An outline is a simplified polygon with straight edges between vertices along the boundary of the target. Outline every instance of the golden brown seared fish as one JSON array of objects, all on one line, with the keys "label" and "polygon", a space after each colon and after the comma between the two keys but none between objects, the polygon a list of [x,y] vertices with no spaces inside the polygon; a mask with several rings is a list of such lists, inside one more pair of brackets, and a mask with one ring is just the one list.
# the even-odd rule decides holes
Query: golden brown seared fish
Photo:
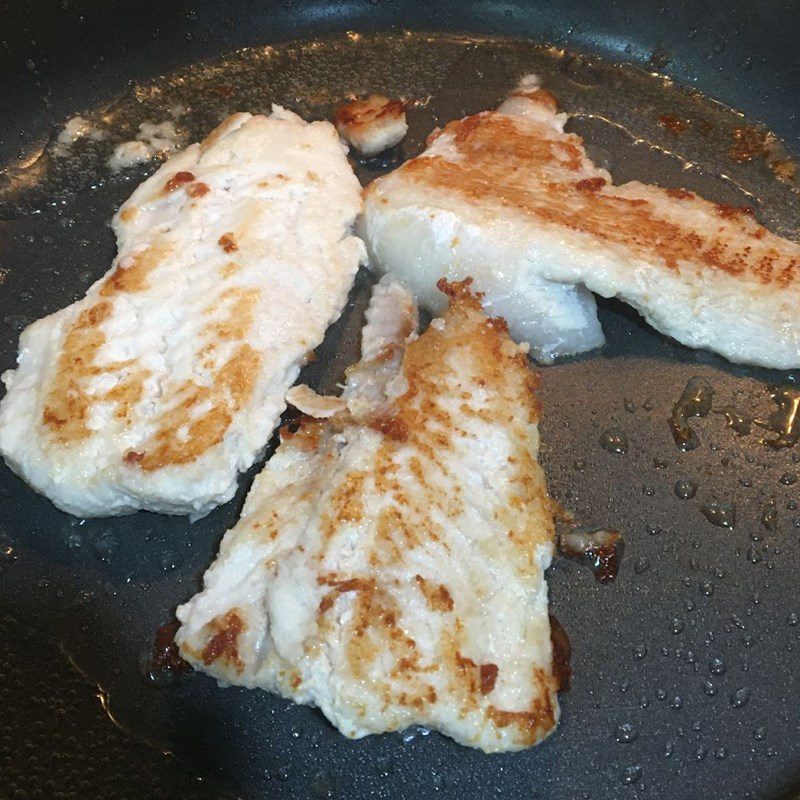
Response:
[{"label": "golden brown seared fish", "polygon": [[339,316],[363,253],[363,245],[350,231],[360,207],[360,187],[332,124],[306,121],[276,106],[270,117],[235,114],[203,141],[172,157],[134,192],[113,220],[119,252],[110,271],[89,289],[84,299],[29,326],[21,336],[17,370],[4,373],[7,394],[0,405],[0,451],[11,468],[61,508],[82,517],[121,514],[141,509],[171,513],[204,514],[233,495],[238,474],[253,463],[273,431],[304,357],[321,342],[328,324]]},{"label": "golden brown seared fish", "polygon": [[254,482],[238,524],[225,535],[218,557],[204,577],[204,589],[176,612],[182,625],[176,637],[183,658],[226,683],[262,688],[319,708],[344,735],[355,738],[418,724],[441,731],[461,743],[488,751],[510,751],[533,746],[553,730],[559,715],[544,572],[554,551],[553,517],[542,470],[537,461],[539,408],[535,395],[536,383],[523,349],[510,340],[502,320],[488,320],[466,283],[447,285],[450,308],[417,339],[412,296],[394,280],[385,278],[375,291],[363,336],[362,361],[352,369],[342,398],[315,398],[309,390],[292,391],[291,402],[326,419],[305,419],[295,433],[285,435],[277,452]]},{"label": "golden brown seared fish", "polygon": [[394,273],[412,287],[423,303],[436,310],[442,306],[434,287],[438,278],[459,279],[473,274],[477,288],[484,291],[486,308],[507,318],[513,337],[530,342],[532,355],[543,361],[593,348],[603,341],[593,302],[586,289],[605,297],[617,296],[634,307],[653,327],[691,347],[714,350],[732,361],[784,369],[800,367],[800,245],[770,233],[743,210],[706,201],[692,192],[660,188],[634,181],[614,186],[611,175],[588,160],[581,138],[563,131],[567,116],[558,112],[555,97],[540,87],[536,76],[527,76],[497,112],[486,112],[450,123],[431,137],[427,151],[376,181],[367,189],[360,229],[376,269]]}]

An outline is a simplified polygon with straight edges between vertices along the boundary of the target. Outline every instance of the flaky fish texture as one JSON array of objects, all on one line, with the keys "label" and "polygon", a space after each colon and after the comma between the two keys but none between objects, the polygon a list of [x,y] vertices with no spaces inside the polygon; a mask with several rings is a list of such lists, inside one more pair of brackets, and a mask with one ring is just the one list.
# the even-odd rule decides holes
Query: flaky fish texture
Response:
[{"label": "flaky fish texture", "polygon": [[218,557],[205,576],[203,590],[177,611],[181,626],[176,637],[183,658],[225,683],[262,688],[319,708],[342,733],[352,738],[419,725],[435,728],[463,744],[489,751],[514,751],[534,745],[554,729],[559,713],[544,572],[555,550],[553,516],[542,469],[537,462],[539,407],[535,396],[536,382],[522,349],[509,338],[503,321],[487,319],[467,283],[447,285],[450,308],[416,339],[414,304],[408,291],[386,277],[375,291],[363,334],[362,361],[350,370],[344,396],[324,404],[305,388],[291,395],[303,409],[321,411],[324,419],[304,418],[295,433],[285,433],[277,452],[254,482],[238,524],[225,535]]},{"label": "flaky fish texture", "polygon": [[119,252],[110,271],[89,289],[84,299],[29,326],[21,336],[17,368],[4,374],[7,393],[0,406],[0,451],[11,468],[62,509],[81,516],[115,515],[140,510],[201,515],[233,496],[238,473],[249,468],[265,445],[285,405],[285,395],[307,353],[319,344],[329,323],[339,317],[363,253],[363,245],[350,231],[360,207],[360,187],[332,124],[305,121],[277,106],[270,117],[233,114],[205,139],[169,159],[155,174],[138,187],[113,220]]},{"label": "flaky fish texture", "polygon": [[559,112],[555,98],[540,86],[536,76],[527,76],[496,112],[486,112],[451,123],[431,136],[427,151],[368,187],[360,229],[376,269],[395,273],[413,288],[423,302],[435,310],[442,305],[434,289],[438,278],[459,279],[472,274],[490,310],[507,318],[513,337],[530,342],[533,355],[543,361],[593,348],[603,341],[593,301],[586,289],[605,297],[618,297],[633,306],[653,327],[690,347],[712,350],[733,361],[783,369],[800,367],[800,245],[770,233],[744,209],[711,203],[689,191],[661,188],[634,181],[614,186],[611,175],[588,160],[581,137],[563,132],[567,116]]}]

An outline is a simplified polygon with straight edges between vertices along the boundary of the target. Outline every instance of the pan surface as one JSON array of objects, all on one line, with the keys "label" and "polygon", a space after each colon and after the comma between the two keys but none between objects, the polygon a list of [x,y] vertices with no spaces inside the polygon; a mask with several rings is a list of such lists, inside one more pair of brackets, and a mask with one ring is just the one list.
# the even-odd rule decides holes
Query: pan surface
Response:
[{"label": "pan surface", "polygon": [[[237,499],[197,523],[140,513],[125,519],[81,521],[60,513],[0,468],[0,605],[6,649],[0,668],[6,715],[0,753],[0,796],[283,797],[526,797],[556,798],[787,797],[800,785],[800,610],[794,567],[800,557],[800,446],[774,450],[761,441],[774,435],[754,425],[746,436],[728,428],[722,412],[691,422],[702,444],[692,452],[677,451],[666,421],[688,378],[702,375],[715,388],[714,408],[766,419],[775,411],[768,384],[800,390],[800,375],[742,368],[661,338],[621,304],[600,304],[608,342],[604,350],[542,370],[542,454],[553,495],[586,523],[612,525],[626,534],[626,553],[617,583],[602,587],[581,567],[558,558],[549,576],[553,609],[572,637],[574,678],[572,692],[562,696],[563,720],[549,741],[527,753],[488,757],[421,730],[349,742],[336,733],[317,712],[259,692],[220,688],[200,674],[171,682],[147,671],[155,631],[194,590],[225,529],[234,522],[253,472],[244,478]],[[106,133],[102,142],[80,142],[59,156],[45,138],[24,137],[22,159],[13,154],[0,182],[0,369],[12,366],[19,328],[79,297],[110,263],[114,243],[105,222],[148,169],[113,176],[104,163],[114,143],[132,137],[140,122],[173,119],[185,142],[194,141],[231,110],[263,111],[277,101],[308,117],[324,118],[345,95],[376,90],[417,99],[403,156],[414,155],[435,124],[494,106],[521,74],[536,70],[574,118],[570,126],[585,137],[591,154],[620,180],[638,178],[697,191],[718,202],[752,206],[770,228],[797,239],[800,208],[795,186],[776,177],[774,161],[787,162],[780,148],[741,163],[730,157],[744,120],[726,107],[681,90],[649,71],[508,38],[395,32],[317,37],[245,51],[136,83],[111,98],[98,89],[62,111],[59,122],[79,110]],[[356,343],[370,278],[361,274],[344,315],[303,377],[317,389],[330,391],[357,354]],[[711,525],[712,505],[735,507],[733,527]],[[609,428],[627,438],[627,453],[611,452],[600,444]],[[144,746],[132,745],[98,714],[98,696],[109,716]],[[364,182],[394,163],[389,160],[358,165]],[[159,748],[175,752],[181,763],[163,762]],[[793,150],[792,125],[780,127]],[[656,54],[654,72],[669,54]],[[689,121],[677,133],[673,119]]]}]

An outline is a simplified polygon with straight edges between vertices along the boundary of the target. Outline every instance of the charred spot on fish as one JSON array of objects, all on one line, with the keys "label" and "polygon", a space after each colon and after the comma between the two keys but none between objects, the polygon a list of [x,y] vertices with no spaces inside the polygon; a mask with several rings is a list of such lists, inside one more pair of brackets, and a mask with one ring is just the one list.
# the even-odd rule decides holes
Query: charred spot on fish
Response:
[{"label": "charred spot on fish", "polygon": [[379,416],[368,423],[370,427],[381,432],[382,434],[395,441],[401,442],[407,440],[409,435],[409,429],[405,421],[398,416],[389,414]]},{"label": "charred spot on fish", "polygon": [[666,194],[674,199],[683,200],[693,200],[696,196],[693,192],[680,188],[667,188],[665,190]]},{"label": "charred spot on fish", "polygon": [[225,253],[229,253],[237,251],[239,249],[232,233],[228,232],[221,235],[218,240],[218,245],[222,248]]},{"label": "charred spot on fish", "polygon": [[481,664],[479,672],[480,676],[480,682],[479,687],[481,695],[486,695],[493,691],[499,673],[499,669],[497,665],[492,663]]},{"label": "charred spot on fish", "polygon": [[191,183],[195,180],[194,174],[188,171],[179,171],[164,184],[164,193],[170,193],[182,186]]},{"label": "charred spot on fish", "polygon": [[144,453],[132,450],[128,450],[123,457],[123,462],[129,465],[133,465],[140,464],[143,459],[145,455]]},{"label": "charred spot on fish", "polygon": [[599,177],[594,177],[581,180],[575,183],[575,188],[579,190],[579,191],[596,192],[603,188],[607,183],[606,179]]},{"label": "charred spot on fish", "polygon": [[715,206],[716,213],[724,219],[728,219],[740,216],[741,215],[754,216],[755,210],[750,206],[743,205],[741,206],[734,206],[727,204],[717,203]]},{"label": "charred spot on fish", "polygon": [[205,182],[196,182],[187,188],[187,193],[190,197],[195,198],[201,197],[209,193],[210,188]]},{"label": "charred spot on fish", "polygon": [[243,621],[235,609],[227,612],[223,618],[217,617],[209,623],[214,632],[201,652],[202,662],[207,666],[218,660],[227,660],[239,674],[244,670],[244,664],[238,652],[238,638],[245,628]]},{"label": "charred spot on fish", "polygon": [[436,584],[429,581],[417,574],[414,577],[415,582],[425,598],[430,608],[435,611],[442,612],[451,612],[455,606],[451,595],[447,587],[442,584]]}]

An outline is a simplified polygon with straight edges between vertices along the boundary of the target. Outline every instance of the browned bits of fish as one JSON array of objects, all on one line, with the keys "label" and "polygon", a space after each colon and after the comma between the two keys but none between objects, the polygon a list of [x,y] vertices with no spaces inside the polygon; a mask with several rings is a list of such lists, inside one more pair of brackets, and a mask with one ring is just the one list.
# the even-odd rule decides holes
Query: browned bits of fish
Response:
[{"label": "browned bits of fish", "polygon": [[539,87],[534,88],[518,87],[510,93],[508,97],[523,97],[530,100],[555,113],[558,111],[558,102],[555,96],[547,90]]},{"label": "browned bits of fish", "polygon": [[549,613],[551,643],[553,652],[553,673],[557,683],[558,690],[564,692],[569,690],[572,676],[571,657],[571,645],[568,635],[558,619],[555,615]]},{"label": "browned bits of fish", "polygon": [[480,692],[484,695],[489,694],[494,688],[498,674],[498,667],[496,664],[489,663],[480,665]]},{"label": "browned bits of fish", "polygon": [[[455,163],[438,156],[413,159],[399,169],[411,179],[483,203],[490,201],[534,217],[541,222],[588,234],[603,242],[624,246],[645,257],[663,259],[666,268],[677,270],[682,260],[733,275],[752,274],[765,284],[790,285],[795,279],[796,259],[774,249],[763,249],[763,257],[757,258],[743,247],[728,241],[731,231],[709,231],[704,235],[692,228],[666,218],[646,199],[622,196],[618,191],[578,191],[574,183],[560,182],[545,191],[533,190],[520,176],[540,170],[542,164],[558,162],[561,169],[578,172],[582,165],[582,151],[578,137],[556,140],[533,137],[521,132],[513,118],[490,111],[447,124],[445,131],[451,134],[463,160]],[[749,235],[757,239],[765,235],[760,227],[750,226]]]},{"label": "browned bits of fish", "polygon": [[683,134],[688,128],[688,121],[671,114],[661,114],[658,119],[658,123],[672,134],[677,136]]},{"label": "browned bits of fish", "polygon": [[326,613],[333,605],[335,597],[337,593],[332,591],[324,595],[319,604],[318,608],[318,612],[322,614]]},{"label": "browned bits of fish", "polygon": [[192,183],[195,179],[195,177],[193,173],[186,171],[179,171],[164,184],[164,192],[169,193],[186,184]]},{"label": "browned bits of fish", "polygon": [[150,273],[155,270],[169,255],[172,249],[155,243],[143,251],[138,253],[126,262],[126,266],[118,265],[112,274],[106,278],[101,287],[100,293],[102,297],[109,297],[122,292],[140,292],[149,288],[148,280]]},{"label": "browned bits of fish", "polygon": [[227,660],[238,672],[242,671],[244,666],[238,652],[238,638],[245,628],[244,623],[235,609],[234,609],[227,612],[223,618],[216,617],[209,625],[216,631],[208,641],[201,654],[202,661],[207,666],[219,659]]},{"label": "browned bits of fish", "polygon": [[366,100],[353,100],[338,107],[334,113],[334,122],[337,127],[366,127],[378,120],[385,118],[398,118],[406,111],[406,102],[401,100],[391,100],[380,95],[372,95]]},{"label": "browned bits of fish", "polygon": [[575,185],[576,189],[581,191],[596,192],[606,185],[607,181],[601,177],[597,177],[593,178],[589,178],[578,181]]},{"label": "browned bits of fish", "polygon": [[238,251],[238,246],[231,232],[222,234],[218,240],[218,245],[227,253]]},{"label": "browned bits of fish", "polygon": [[716,204],[716,211],[719,216],[725,219],[729,219],[741,215],[754,216],[754,210],[752,207],[743,205],[741,206],[734,206],[726,204]]},{"label": "browned bits of fish", "polygon": [[389,438],[398,441],[404,441],[408,438],[409,432],[407,424],[399,417],[395,415],[382,415],[370,421],[369,426],[379,431]]},{"label": "browned bits of fish", "polygon": [[675,199],[682,200],[684,199],[689,200],[693,199],[697,196],[693,192],[680,188],[670,188],[665,190],[666,194],[671,197]]},{"label": "browned bits of fish", "polygon": [[90,434],[87,425],[92,398],[86,392],[85,382],[97,372],[94,363],[95,355],[106,341],[100,326],[111,314],[113,306],[109,301],[103,301],[82,312],[67,334],[60,355],[49,392],[45,399],[42,417],[43,423],[50,429],[58,443],[64,445],[86,438]]},{"label": "browned bits of fish", "polygon": [[733,132],[733,143],[729,151],[729,156],[735,163],[743,163],[748,162],[759,155],[763,155],[765,147],[765,133],[751,126],[736,127]]},{"label": "browned bits of fish", "polygon": [[307,415],[299,414],[298,416],[290,420],[284,425],[280,427],[279,432],[281,442],[287,441],[291,439],[294,445],[304,452],[310,452],[316,449],[320,443],[324,423]]},{"label": "browned bits of fish", "polygon": [[189,186],[187,190],[188,195],[193,198],[201,197],[209,193],[210,188],[205,182],[196,182]]},{"label": "browned bits of fish", "polygon": [[778,179],[784,181],[795,181],[797,177],[797,164],[789,159],[781,159],[768,162],[768,166]]},{"label": "browned bits of fish", "polygon": [[454,604],[452,597],[447,587],[442,584],[433,584],[419,575],[415,575],[414,579],[426,599],[429,606],[432,610],[443,612],[449,612],[453,610]]},{"label": "browned bits of fish", "polygon": [[174,638],[178,628],[178,621],[174,619],[157,628],[154,644],[147,665],[148,672],[155,681],[165,677],[175,677],[190,672],[191,668],[188,662],[181,658]]},{"label": "browned bits of fish", "polygon": [[568,557],[577,559],[590,567],[597,581],[601,583],[607,583],[612,581],[616,578],[622,555],[623,541],[622,536],[616,531],[610,529],[583,527],[559,535],[558,540],[559,550]]},{"label": "browned bits of fish", "polygon": [[339,134],[364,156],[373,156],[398,144],[405,135],[408,129],[405,114],[407,103],[401,100],[392,100],[382,95],[374,94],[363,100],[354,100],[338,107],[334,114],[334,123]]},{"label": "browned bits of fish", "polygon": [[141,462],[144,457],[144,453],[131,450],[126,452],[123,458],[124,463],[132,465],[137,464]]}]

